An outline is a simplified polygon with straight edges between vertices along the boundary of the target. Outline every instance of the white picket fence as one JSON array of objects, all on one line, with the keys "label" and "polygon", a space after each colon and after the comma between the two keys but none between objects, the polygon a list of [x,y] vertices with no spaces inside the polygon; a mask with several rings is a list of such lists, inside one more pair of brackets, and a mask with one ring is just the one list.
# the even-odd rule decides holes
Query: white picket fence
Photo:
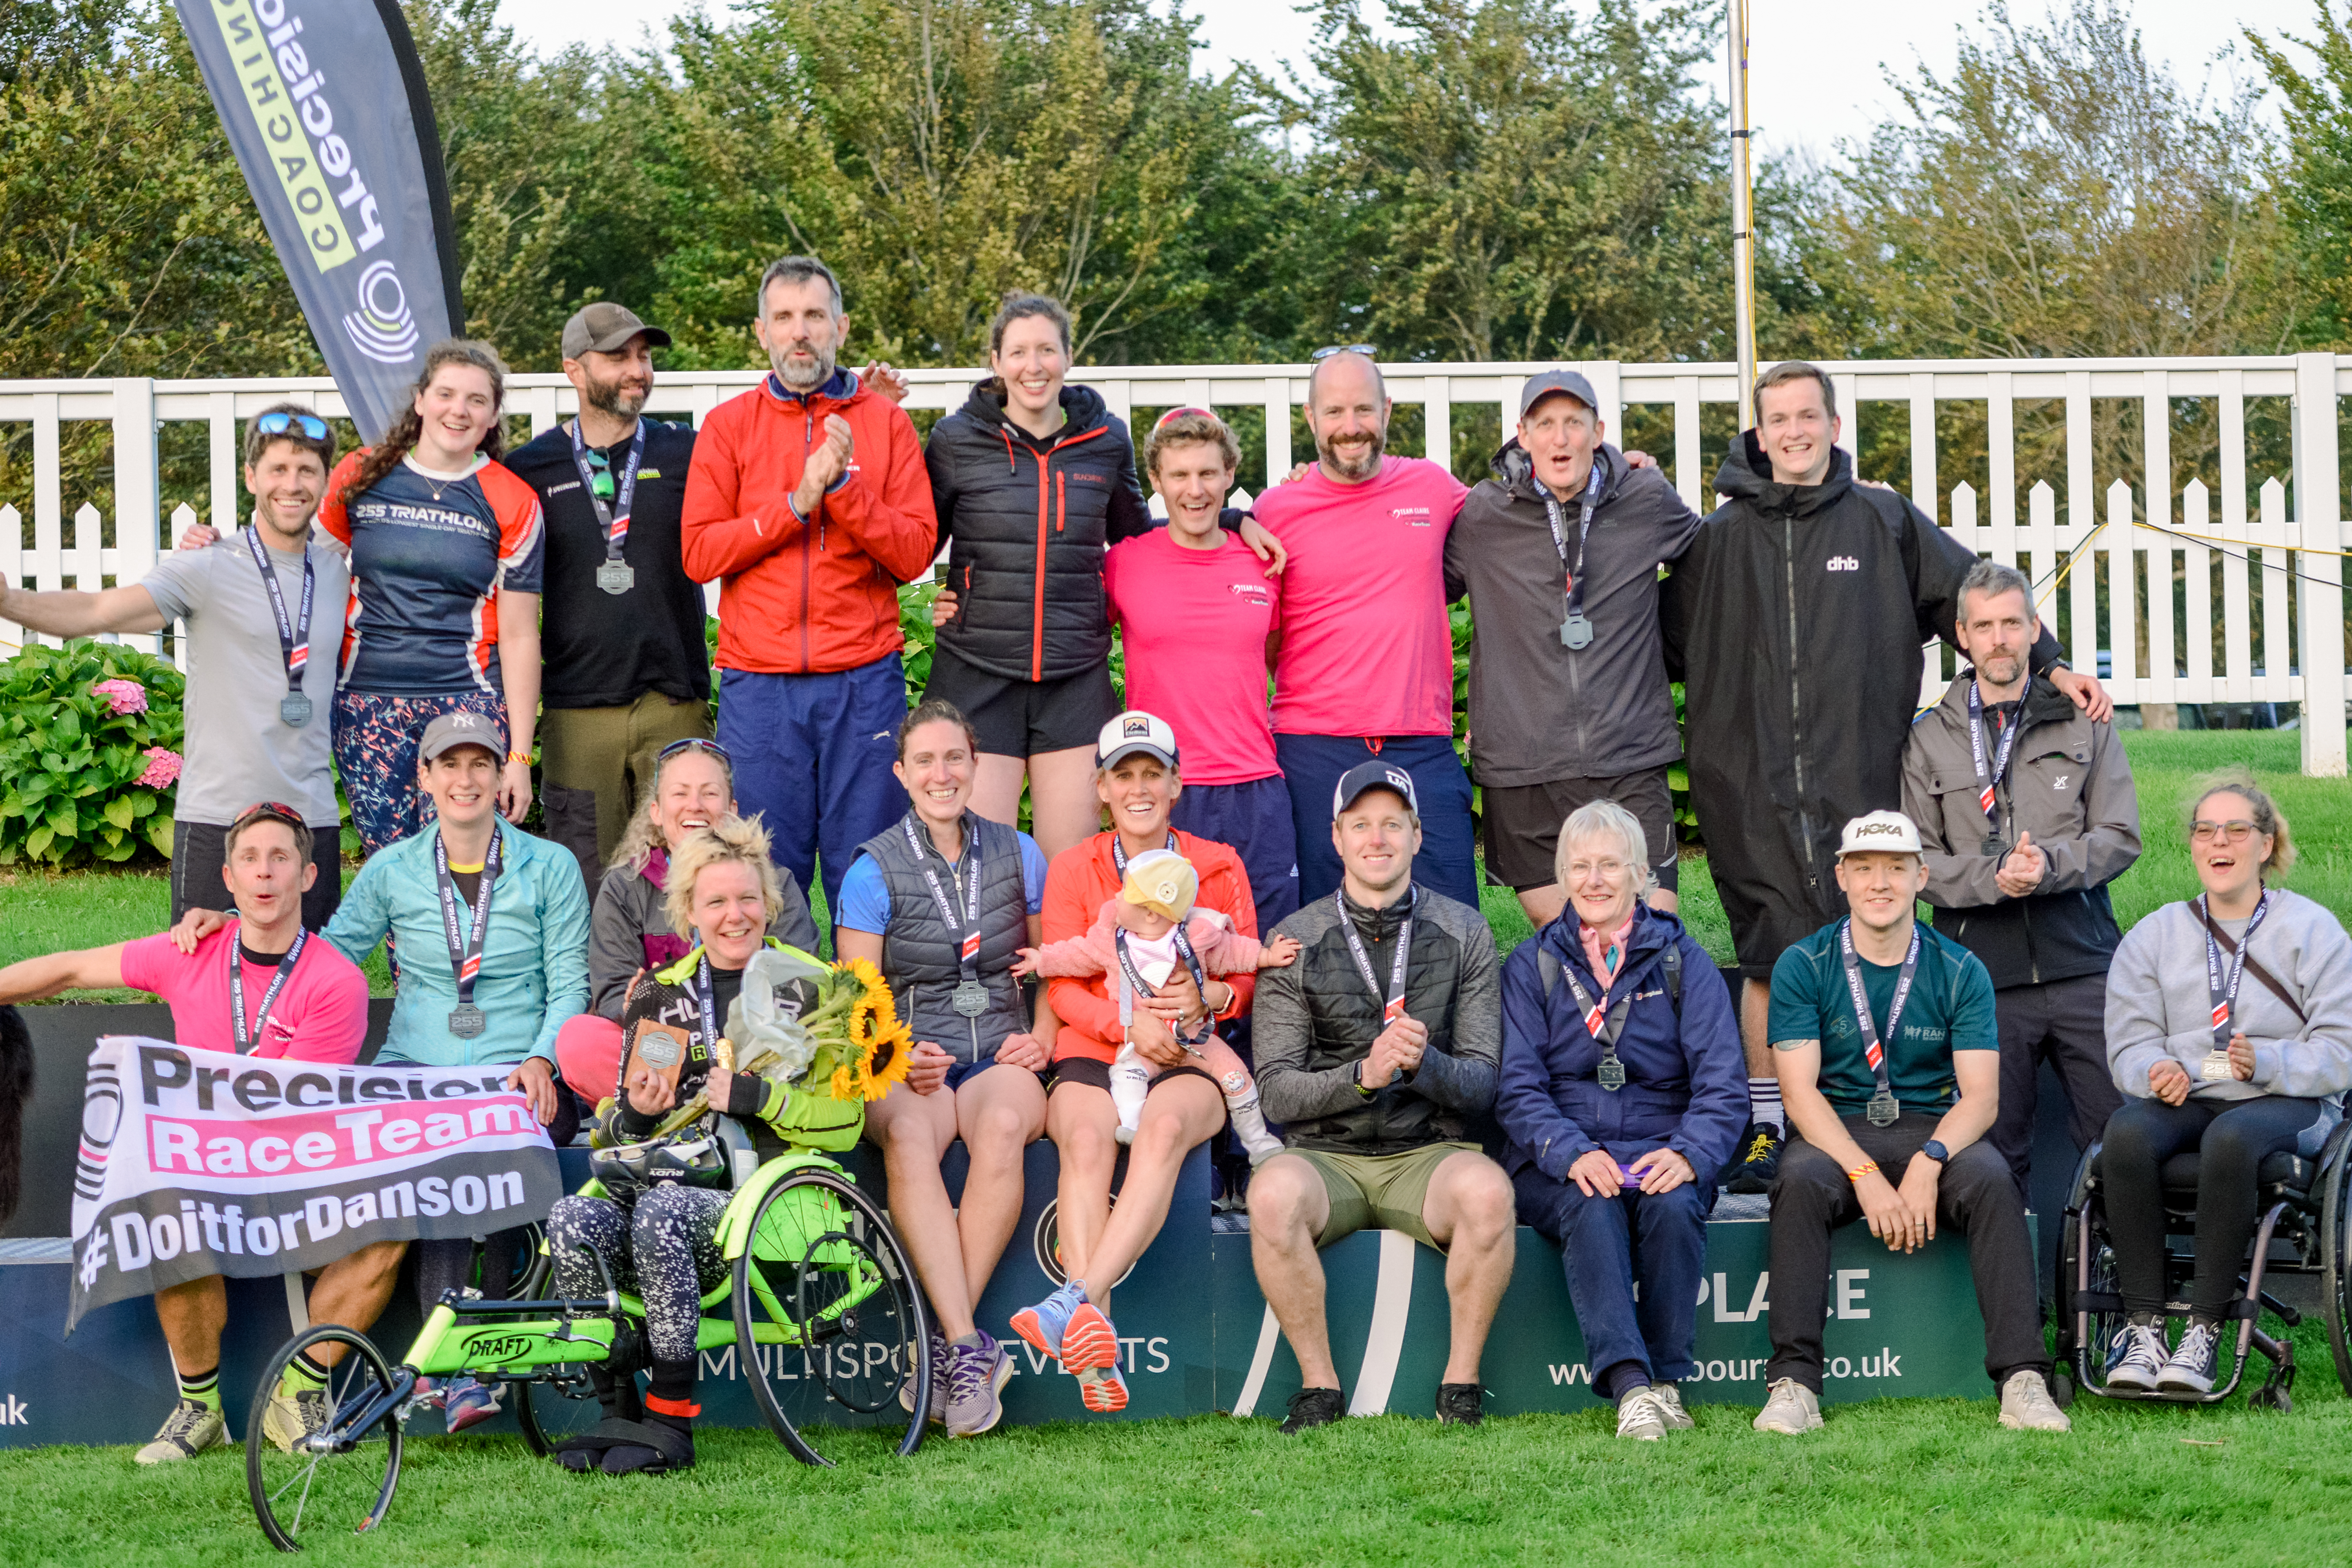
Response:
[{"label": "white picket fence", "polygon": [[[1852,450],[1862,403],[1908,405],[1912,498],[1978,552],[2029,566],[2053,628],[2063,594],[2073,663],[2090,669],[2104,652],[2109,686],[2119,703],[2298,702],[2308,714],[2342,715],[2347,695],[2336,398],[2352,391],[2352,356],[2308,354],[2262,358],[2081,361],[1843,362],[1828,364],[1846,416],[1842,440]],[[0,421],[30,424],[34,448],[33,547],[23,549],[19,511],[0,506],[0,577],[26,586],[89,588],[135,580],[198,511],[183,505],[160,530],[155,432],[168,422],[208,426],[210,523],[232,523],[241,511],[237,464],[240,421],[278,399],[295,396],[332,416],[346,410],[328,379],[0,382]],[[1307,366],[1100,366],[1076,373],[1122,416],[1181,405],[1264,411],[1269,476],[1292,464],[1291,412],[1304,401]],[[1701,461],[1700,407],[1737,400],[1730,364],[1607,363],[1578,364],[1592,381],[1613,434],[1628,404],[1672,409],[1672,440],[1656,455],[1688,503],[1711,505]],[[1425,456],[1451,464],[1453,408],[1485,404],[1510,428],[1520,385],[1546,364],[1386,365],[1392,398],[1424,408]],[[73,421],[110,421],[114,433],[115,544],[101,545],[105,520],[88,504],[65,517],[58,458],[61,428]],[[2171,494],[2170,405],[2186,397],[2214,401],[2219,411],[2219,493],[2196,481]],[[1983,405],[1990,450],[1988,489],[1938,485],[1937,404]],[[2095,492],[2091,440],[2094,401],[2137,399],[2144,436],[2137,487],[2121,479]],[[2247,507],[2246,399],[2285,398],[2292,408],[2293,472],[2261,475],[2255,507]],[[663,373],[649,411],[697,422],[720,401],[757,384],[757,371]],[[2063,473],[2019,475],[2015,406],[2029,399],[2064,405]],[[541,431],[576,410],[575,394],[559,375],[512,378],[509,405]],[[2304,771],[2326,776],[2346,773],[2345,725],[2305,721],[2301,728]],[[910,409],[958,407],[979,372],[910,371]],[[2222,647],[2211,640],[2210,563],[2221,560]],[[1931,656],[1922,701],[1941,693],[1946,660]],[[2176,567],[2186,576],[2185,616],[2176,624],[2170,586]],[[2105,638],[2094,640],[2101,587],[2107,601]],[[22,642],[22,629],[0,622],[0,640]],[[2024,518],[2016,516],[2021,477],[2029,479]]]}]

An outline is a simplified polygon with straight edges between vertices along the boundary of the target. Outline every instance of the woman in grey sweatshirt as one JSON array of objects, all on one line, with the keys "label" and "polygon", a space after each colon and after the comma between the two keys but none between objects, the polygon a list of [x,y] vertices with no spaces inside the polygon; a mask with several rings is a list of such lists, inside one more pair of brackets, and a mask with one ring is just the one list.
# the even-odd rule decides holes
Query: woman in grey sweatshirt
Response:
[{"label": "woman in grey sweatshirt", "polygon": [[[2292,868],[2294,850],[2286,820],[2248,772],[2239,769],[2206,780],[2189,814],[2190,855],[2204,891],[2200,899],[2166,905],[2138,922],[2124,938],[2109,972],[2105,1019],[2110,1071],[2126,1101],[2106,1125],[2101,1168],[2126,1322],[2109,1347],[2108,1386],[2204,1393],[2212,1387],[2219,1335],[2254,1226],[2259,1164],[2275,1151],[2314,1155],[2341,1117],[2344,1092],[2352,1083],[2352,940],[2326,907],[2267,882]],[[2200,1153],[2191,1321],[2168,1353],[2164,1340],[2164,1211],[2159,1171],[2174,1153]]]}]

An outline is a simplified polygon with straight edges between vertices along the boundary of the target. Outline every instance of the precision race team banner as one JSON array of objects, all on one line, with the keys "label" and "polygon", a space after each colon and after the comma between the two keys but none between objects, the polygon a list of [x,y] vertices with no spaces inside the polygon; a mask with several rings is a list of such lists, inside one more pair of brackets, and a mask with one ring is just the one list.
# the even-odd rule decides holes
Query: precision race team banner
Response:
[{"label": "precision race team banner", "polygon": [[205,1276],[259,1277],[320,1268],[374,1241],[469,1237],[543,1219],[562,1190],[556,1152],[522,1094],[501,1088],[509,1068],[427,1068],[389,1064],[369,1067],[256,1059],[134,1037],[104,1037],[89,1055],[71,1216],[74,1254],[67,1331],[89,1309]]},{"label": "precision race team banner", "polygon": [[420,63],[397,0],[173,0],[210,94],[313,334],[364,441],[374,443],[407,405],[426,349],[463,323],[460,273],[437,134]]}]

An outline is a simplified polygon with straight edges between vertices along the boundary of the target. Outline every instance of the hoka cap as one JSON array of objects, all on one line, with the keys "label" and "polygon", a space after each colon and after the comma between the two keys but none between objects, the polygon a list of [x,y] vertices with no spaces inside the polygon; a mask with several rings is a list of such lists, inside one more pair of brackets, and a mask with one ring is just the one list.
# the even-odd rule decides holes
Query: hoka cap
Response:
[{"label": "hoka cap", "polygon": [[1336,788],[1332,810],[1335,820],[1349,809],[1363,794],[1375,789],[1391,791],[1402,798],[1410,811],[1418,816],[1417,795],[1410,774],[1401,766],[1374,760],[1359,764],[1344,774]]},{"label": "hoka cap", "polygon": [[1874,852],[1922,854],[1922,844],[1916,826],[1907,816],[1896,811],[1880,810],[1852,820],[1844,826],[1838,856]]},{"label": "hoka cap", "polygon": [[1140,752],[1156,757],[1172,770],[1178,768],[1178,744],[1172,727],[1163,719],[1141,710],[1128,710],[1114,717],[1099,731],[1096,756],[1097,768],[1108,768],[1128,755]]}]

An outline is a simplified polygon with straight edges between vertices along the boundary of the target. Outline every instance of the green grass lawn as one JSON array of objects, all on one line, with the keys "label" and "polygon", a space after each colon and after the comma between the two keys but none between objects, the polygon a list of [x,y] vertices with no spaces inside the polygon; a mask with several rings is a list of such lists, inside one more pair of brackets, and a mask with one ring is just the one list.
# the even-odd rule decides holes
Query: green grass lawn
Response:
[{"label": "green grass lawn", "polygon": [[[1907,1400],[1832,1408],[1824,1429],[1799,1439],[1753,1432],[1751,1406],[1695,1405],[1696,1429],[1653,1445],[1617,1442],[1607,1413],[1499,1419],[1475,1432],[1396,1416],[1350,1421],[1297,1438],[1279,1437],[1272,1421],[1223,1418],[1010,1428],[968,1443],[935,1439],[901,1462],[877,1436],[836,1436],[836,1470],[803,1469],[762,1432],[700,1434],[694,1472],[649,1481],[566,1477],[509,1438],[413,1440],[392,1515],[371,1539],[327,1542],[310,1559],[328,1563],[970,1564],[1238,1563],[1269,1565],[1427,1563],[1841,1565],[2338,1563],[2352,1556],[2352,1406],[2336,1388],[2323,1335],[2308,1326],[2297,1337],[2305,1374],[2290,1415],[2254,1414],[2242,1401],[2203,1411],[2077,1403],[2075,1431],[2061,1437],[2000,1430],[1992,1401]],[[0,1563],[203,1565],[276,1561],[247,1511],[240,1458],[220,1452],[183,1466],[139,1470],[126,1447],[0,1453]]]}]

